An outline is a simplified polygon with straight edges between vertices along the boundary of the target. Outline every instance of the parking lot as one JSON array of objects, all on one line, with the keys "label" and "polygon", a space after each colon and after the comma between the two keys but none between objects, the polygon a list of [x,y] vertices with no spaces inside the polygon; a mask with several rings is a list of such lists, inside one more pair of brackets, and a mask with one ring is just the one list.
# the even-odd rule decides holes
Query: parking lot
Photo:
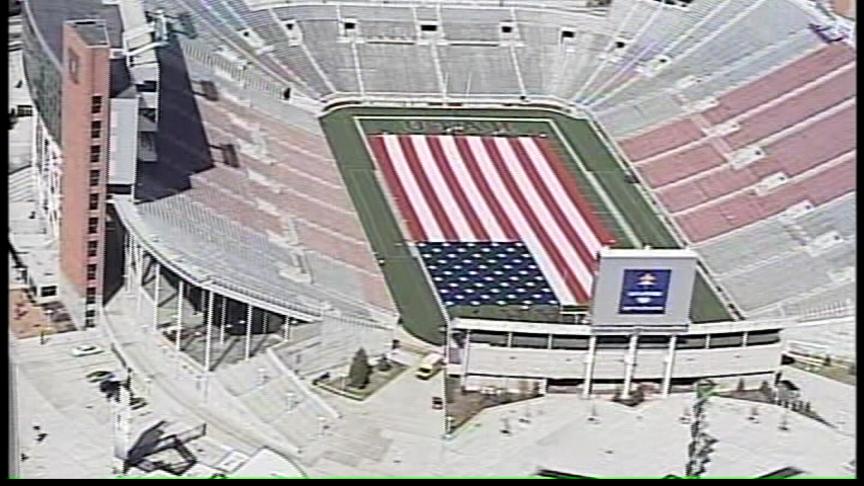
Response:
[{"label": "parking lot", "polygon": [[[76,331],[47,337],[45,344],[40,344],[39,338],[19,339],[13,347],[13,360],[17,365],[18,434],[21,453],[27,457],[21,464],[21,476],[25,478],[80,477],[112,477],[112,423],[109,403],[99,391],[98,385],[86,381],[86,374],[96,370],[117,371],[120,365],[109,351],[106,343],[92,332]],[[107,351],[95,355],[76,357],[72,355],[72,349],[84,343],[96,343]],[[41,433],[46,434],[40,443],[36,437]]]}]

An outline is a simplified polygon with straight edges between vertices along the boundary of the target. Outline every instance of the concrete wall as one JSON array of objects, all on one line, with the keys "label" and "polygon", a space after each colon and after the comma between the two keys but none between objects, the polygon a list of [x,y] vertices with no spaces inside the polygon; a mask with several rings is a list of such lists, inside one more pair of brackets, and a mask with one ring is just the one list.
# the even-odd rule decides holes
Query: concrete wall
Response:
[{"label": "concrete wall", "polygon": [[[564,378],[585,379],[585,361],[588,351],[528,349],[497,347],[480,344],[471,344],[468,361],[468,374],[504,375],[518,377],[538,377],[558,379]],[[672,373],[672,378],[689,378],[746,374],[761,372],[772,372],[780,366],[781,344],[759,346],[711,349],[676,350]],[[636,355],[634,380],[645,379],[659,380],[663,378],[668,349],[638,349]],[[593,379],[624,379],[626,349],[616,350],[597,350]]]},{"label": "concrete wall", "polygon": [[135,176],[137,156],[138,118],[138,98],[113,98],[111,102],[110,154],[109,184],[131,185],[135,184]]}]

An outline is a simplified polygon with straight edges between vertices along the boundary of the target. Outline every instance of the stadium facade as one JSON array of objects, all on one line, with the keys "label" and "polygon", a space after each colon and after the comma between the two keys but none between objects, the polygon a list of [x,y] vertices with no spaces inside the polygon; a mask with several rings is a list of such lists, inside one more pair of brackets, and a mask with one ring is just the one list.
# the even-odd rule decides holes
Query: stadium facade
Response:
[{"label": "stadium facade", "polygon": [[[576,387],[585,395],[607,384],[656,383],[664,394],[701,378],[765,381],[780,367],[780,330],[803,318],[854,313],[854,230],[844,216],[854,207],[848,182],[856,147],[843,139],[855,95],[846,78],[856,51],[847,24],[805,1],[765,0],[746,5],[720,0],[685,2],[635,1],[502,2],[412,1],[281,2],[262,0],[69,2],[25,1],[25,69],[37,113],[33,150],[41,213],[59,239],[64,292],[83,303],[75,320],[89,326],[102,302],[104,267],[122,270],[124,291],[133,295],[140,322],[190,356],[205,374],[271,348],[296,374],[309,375],[346,363],[357,346],[376,356],[388,351],[400,325],[416,335],[391,274],[406,268],[420,275],[419,290],[443,324],[449,371],[467,388],[520,387],[535,381],[547,388]],[[727,322],[696,323],[684,318],[665,327],[636,320],[618,327],[592,323],[584,305],[562,322],[475,318],[449,312],[436,289],[399,207],[403,202],[386,191],[385,214],[367,215],[372,203],[355,189],[365,175],[346,167],[338,143],[346,134],[326,132],[327,118],[369,106],[399,108],[401,113],[432,108],[489,110],[543,108],[586,120],[628,176],[673,241],[666,248],[691,248],[699,255],[698,277],[731,309]],[[838,154],[815,145],[802,152],[795,168],[773,160],[789,132],[841,127]],[[610,216],[635,249],[651,241],[618,213]],[[376,218],[391,220],[401,241],[381,252],[388,235],[370,230]],[[733,187],[721,187],[713,175],[749,167]],[[847,33],[829,44],[810,27],[815,22]],[[618,184],[590,171],[585,177],[603,193]],[[677,193],[688,181],[698,185],[698,201]],[[791,109],[799,94],[816,100],[805,111]],[[788,92],[766,89],[758,80],[770,78]],[[827,191],[821,178],[848,181]],[[225,345],[226,333],[242,343],[237,351]],[[372,167],[373,153],[353,153]],[[832,81],[842,94],[827,100]],[[811,279],[799,279],[801,268],[812,269]],[[359,133],[361,141],[385,134]],[[95,218],[95,232],[82,233]]]}]

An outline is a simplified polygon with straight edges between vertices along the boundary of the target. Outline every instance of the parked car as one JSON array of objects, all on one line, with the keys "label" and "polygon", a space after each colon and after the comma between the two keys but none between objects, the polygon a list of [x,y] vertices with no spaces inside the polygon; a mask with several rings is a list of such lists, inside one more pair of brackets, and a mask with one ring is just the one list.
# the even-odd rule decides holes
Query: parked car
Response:
[{"label": "parked car", "polygon": [[436,410],[439,410],[443,408],[443,399],[440,397],[438,397],[437,396],[432,398],[432,408]]},{"label": "parked car", "polygon": [[444,366],[444,357],[437,353],[431,353],[423,358],[415,374],[417,378],[424,380],[428,380],[438,372]]},{"label": "parked car", "polygon": [[104,349],[96,345],[92,344],[84,344],[75,347],[72,351],[73,356],[80,357],[98,354],[104,352]]},{"label": "parked car", "polygon": [[111,380],[116,378],[114,373],[108,371],[102,370],[98,370],[87,374],[86,377],[87,382],[92,383],[100,383],[107,380]]}]

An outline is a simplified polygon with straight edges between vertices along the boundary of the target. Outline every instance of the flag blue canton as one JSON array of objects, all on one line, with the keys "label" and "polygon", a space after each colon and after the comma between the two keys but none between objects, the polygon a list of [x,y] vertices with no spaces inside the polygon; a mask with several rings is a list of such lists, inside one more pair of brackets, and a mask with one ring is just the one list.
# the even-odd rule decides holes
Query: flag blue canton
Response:
[{"label": "flag blue canton", "polygon": [[492,305],[508,306],[557,305],[556,297],[526,246],[521,242],[417,242],[417,247],[442,301],[448,307],[459,305],[469,306]]}]

